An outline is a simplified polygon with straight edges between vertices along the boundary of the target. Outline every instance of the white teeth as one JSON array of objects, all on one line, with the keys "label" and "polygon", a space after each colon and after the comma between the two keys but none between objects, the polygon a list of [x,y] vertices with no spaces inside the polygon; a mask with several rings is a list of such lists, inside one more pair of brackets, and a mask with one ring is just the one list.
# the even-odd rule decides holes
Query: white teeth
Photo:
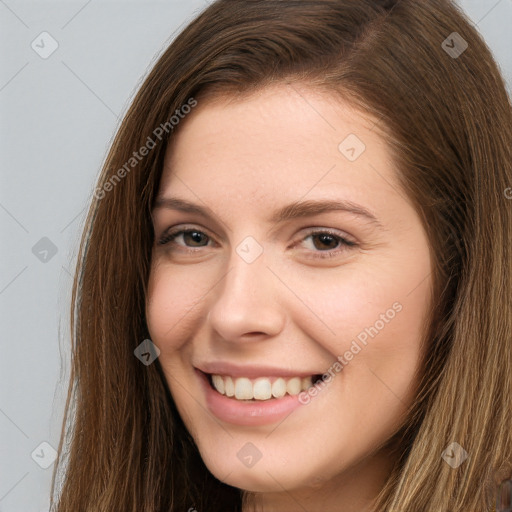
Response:
[{"label": "white teeth", "polygon": [[286,379],[280,377],[272,381],[272,378],[261,377],[253,380],[248,378],[243,377],[234,379],[230,376],[212,375],[212,383],[214,388],[221,394],[241,400],[267,400],[273,398],[281,398],[287,394],[292,395],[296,395],[312,386],[312,377],[294,377]]},{"label": "white teeth", "polygon": [[286,389],[289,395],[296,395],[300,393],[301,389],[301,379],[298,377],[297,377],[290,379],[286,384]]},{"label": "white teeth", "polygon": [[272,395],[272,386],[269,379],[263,378],[259,378],[254,382],[253,387],[253,394],[255,399],[262,400],[270,399]]},{"label": "white teeth", "polygon": [[250,380],[246,378],[238,378],[235,383],[235,397],[240,400],[249,400],[253,398],[253,388],[252,384]]},{"label": "white teeth", "polygon": [[286,381],[282,378],[278,378],[272,385],[272,394],[275,398],[279,398],[285,395],[286,393]]},{"label": "white teeth", "polygon": [[[225,390],[225,394],[229,397],[233,397],[235,394],[235,387],[233,381],[231,377],[226,377],[224,380]],[[217,391],[221,392],[220,390]]]},{"label": "white teeth", "polygon": [[302,390],[306,390],[313,385],[312,381],[312,377],[305,377],[301,379],[301,388]]},{"label": "white teeth", "polygon": [[223,394],[225,393],[225,389],[224,380],[221,376],[217,375],[212,375],[212,379],[214,386],[219,392]]}]

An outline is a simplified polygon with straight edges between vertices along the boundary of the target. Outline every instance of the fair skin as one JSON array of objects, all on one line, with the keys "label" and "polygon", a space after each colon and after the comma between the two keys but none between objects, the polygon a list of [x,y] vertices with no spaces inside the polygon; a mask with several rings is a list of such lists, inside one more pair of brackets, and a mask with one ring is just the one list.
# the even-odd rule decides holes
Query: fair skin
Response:
[{"label": "fair skin", "polygon": [[[159,359],[176,406],[212,475],[228,484],[254,493],[254,500],[243,510],[350,512],[367,510],[389,474],[393,461],[383,445],[402,424],[407,407],[412,403],[422,354],[422,336],[431,296],[431,264],[428,241],[417,213],[398,184],[388,149],[374,128],[375,122],[338,98],[304,85],[280,84],[243,97],[199,101],[195,110],[183,121],[166,156],[159,197],[184,199],[205,209],[205,214],[181,211],[163,203],[153,211],[155,237],[146,311],[151,338],[161,351]],[[206,394],[220,395],[210,387],[206,391],[197,369],[212,363],[229,363],[241,371],[275,380],[281,371],[291,375],[322,374],[342,356],[344,365],[313,397],[276,422],[268,418],[250,425],[220,417],[210,408]],[[364,208],[377,218],[378,224],[366,216],[340,209],[270,221],[275,211],[295,201],[345,200]],[[337,147],[351,133],[365,143],[366,150],[352,162]],[[179,234],[165,245],[157,243],[171,228],[190,229],[196,234]],[[240,453],[260,456],[255,464],[244,464]],[[249,263],[240,247],[250,254],[259,256]],[[220,396],[223,401],[238,402],[237,397]],[[365,344],[359,341],[370,331]],[[346,246],[337,236],[353,244]],[[239,244],[250,236],[250,244]]]}]

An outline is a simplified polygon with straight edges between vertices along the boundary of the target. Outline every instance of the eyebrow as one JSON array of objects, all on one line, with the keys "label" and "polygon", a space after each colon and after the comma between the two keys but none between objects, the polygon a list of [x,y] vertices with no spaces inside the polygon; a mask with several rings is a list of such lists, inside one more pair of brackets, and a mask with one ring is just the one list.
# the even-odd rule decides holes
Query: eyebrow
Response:
[{"label": "eyebrow", "polygon": [[[336,211],[344,211],[355,215],[364,218],[376,227],[383,229],[383,225],[374,214],[367,209],[360,205],[347,200],[306,200],[302,201],[297,201],[287,205],[274,212],[268,220],[271,223],[281,223],[285,221],[300,218]],[[186,200],[174,197],[163,197],[159,196],[155,202],[154,209],[172,209],[188,213],[195,213],[205,217],[210,217],[208,209]]]}]

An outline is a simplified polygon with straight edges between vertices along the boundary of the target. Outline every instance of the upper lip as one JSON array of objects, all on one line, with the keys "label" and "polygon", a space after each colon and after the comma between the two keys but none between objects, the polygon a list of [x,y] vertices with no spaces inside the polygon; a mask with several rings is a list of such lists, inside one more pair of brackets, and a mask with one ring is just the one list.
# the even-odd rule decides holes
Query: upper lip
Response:
[{"label": "upper lip", "polygon": [[268,366],[246,365],[242,366],[227,362],[216,361],[218,362],[206,362],[196,365],[195,368],[206,374],[237,377],[257,378],[260,377],[307,377],[322,374],[316,370],[308,371],[292,370]]}]

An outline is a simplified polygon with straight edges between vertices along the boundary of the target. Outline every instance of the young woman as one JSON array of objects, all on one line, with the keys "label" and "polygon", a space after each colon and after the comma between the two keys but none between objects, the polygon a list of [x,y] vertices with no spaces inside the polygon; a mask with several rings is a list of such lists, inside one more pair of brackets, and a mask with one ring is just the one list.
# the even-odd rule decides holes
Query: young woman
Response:
[{"label": "young woman", "polygon": [[304,0],[218,1],[213,3],[176,38],[144,82],[118,132],[97,185],[83,237],[72,297],[73,369],[61,444],[62,480],[52,505],[56,511],[332,511],[443,512],[504,510],[508,483],[499,484],[512,476],[512,289],[510,236],[512,232],[512,110],[504,82],[486,45],[457,7],[449,0]]}]

